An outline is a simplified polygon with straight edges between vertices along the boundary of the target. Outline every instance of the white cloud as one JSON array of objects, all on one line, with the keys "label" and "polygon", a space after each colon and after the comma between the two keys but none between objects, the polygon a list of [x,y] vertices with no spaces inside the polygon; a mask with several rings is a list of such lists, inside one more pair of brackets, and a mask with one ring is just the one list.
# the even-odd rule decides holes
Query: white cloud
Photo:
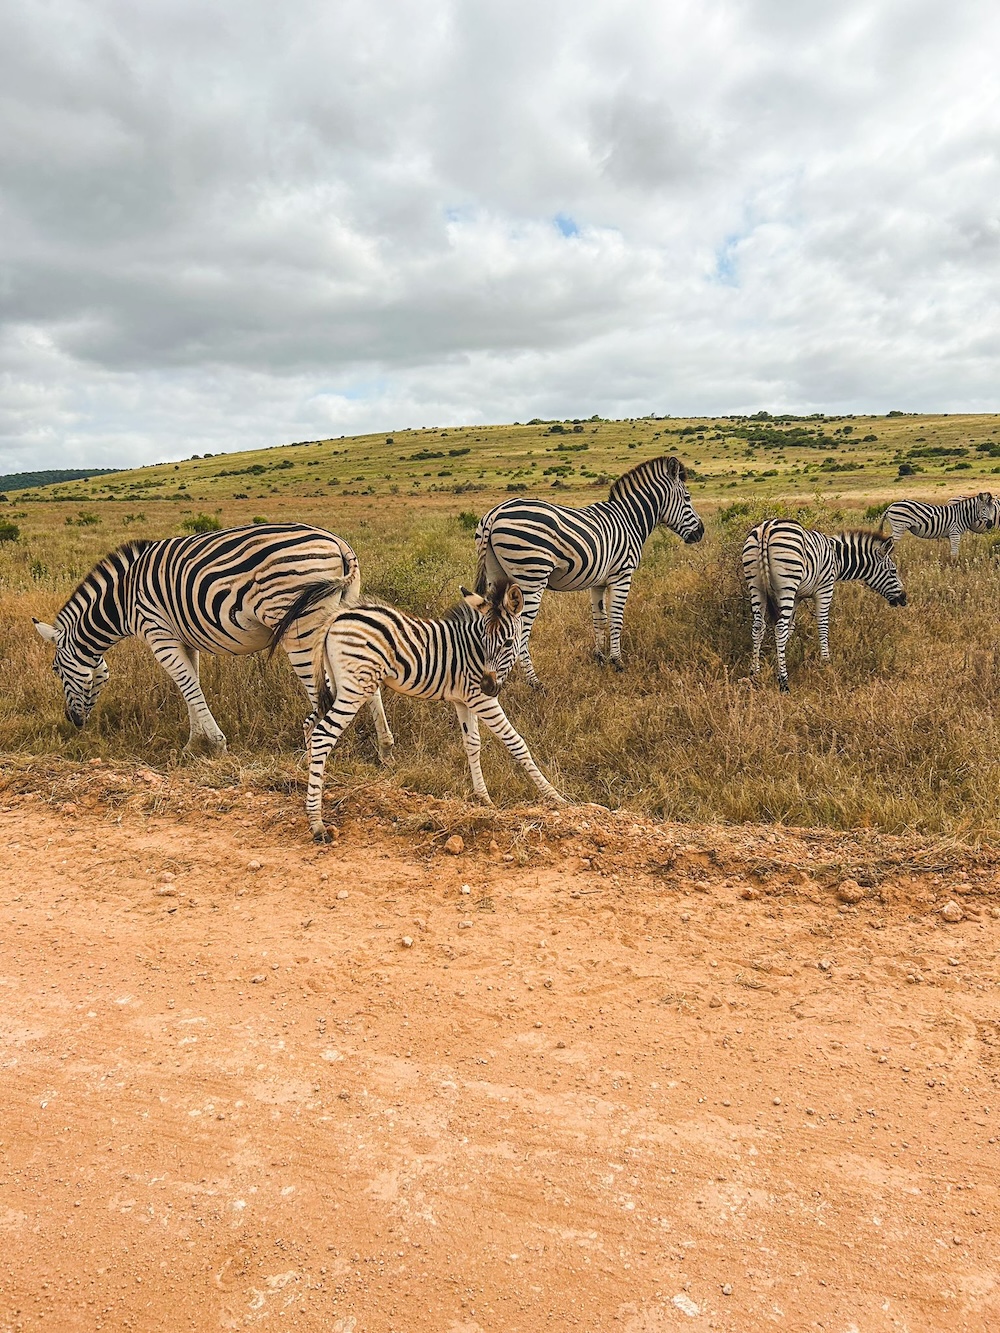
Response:
[{"label": "white cloud", "polygon": [[977,0],[851,0],[822,8],[790,0],[627,0],[612,6],[588,0],[356,0],[338,4],[151,0],[143,5],[55,0],[43,9],[6,2],[0,21],[0,471],[36,464],[132,462],[357,430],[561,414],[736,411],[744,408],[995,410],[1000,272],[1000,112],[992,92],[1000,13]]}]

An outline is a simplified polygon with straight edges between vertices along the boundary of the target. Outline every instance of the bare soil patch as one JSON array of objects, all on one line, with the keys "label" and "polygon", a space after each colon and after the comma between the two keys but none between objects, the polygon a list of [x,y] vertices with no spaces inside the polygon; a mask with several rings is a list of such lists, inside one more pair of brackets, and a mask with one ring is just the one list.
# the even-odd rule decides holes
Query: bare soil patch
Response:
[{"label": "bare soil patch", "polygon": [[[979,1330],[1000,1327],[998,1216],[1000,859],[992,851],[872,835],[654,825],[590,809],[493,815],[395,793],[349,801],[341,839],[328,851],[308,844],[298,797],[203,789],[152,773],[75,773],[9,780],[0,800],[0,1050],[5,1108],[0,1128],[0,1330],[292,1328],[337,1333],[529,1333],[548,1328],[656,1333],[686,1329]],[[457,832],[466,850],[443,850]],[[952,900],[962,920],[941,917]]]}]

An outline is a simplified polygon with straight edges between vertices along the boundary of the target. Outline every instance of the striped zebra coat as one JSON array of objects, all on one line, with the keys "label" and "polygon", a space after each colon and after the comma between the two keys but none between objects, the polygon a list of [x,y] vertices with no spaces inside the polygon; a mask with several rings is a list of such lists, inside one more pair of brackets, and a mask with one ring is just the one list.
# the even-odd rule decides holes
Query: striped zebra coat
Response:
[{"label": "striped zebra coat", "polygon": [[476,530],[477,562],[476,590],[481,594],[502,576],[521,586],[525,600],[519,658],[532,687],[540,684],[528,649],[531,632],[545,588],[563,592],[590,590],[596,661],[621,670],[621,634],[627,596],[646,541],[658,524],[665,524],[687,543],[700,541],[705,529],[692,504],[684,465],[675,457],[658,457],[639,464],[614,482],[608,499],[576,510],[539,499],[510,499],[498,505],[482,518]]},{"label": "striped zebra coat", "polygon": [[[178,687],[189,710],[190,734],[186,751],[225,752],[226,740],[207,704],[199,679],[199,654],[246,655],[266,649],[284,613],[306,583],[325,578],[328,598],[296,626],[296,635],[284,645],[293,668],[314,705],[313,659],[316,641],[327,620],[340,605],[358,601],[361,575],[356,554],[345,541],[324,529],[291,523],[250,526],[185,537],[129,542],[106,556],[89,572],[60,611],[53,626],[34,621],[38,634],[57,646],[53,669],[64,687],[66,716],[78,728],[85,724],[109,675],[104,655],[114,643],[131,636],[143,637],[161,665]],[[383,758],[393,744],[379,694],[371,702]]]},{"label": "striped zebra coat", "polygon": [[966,532],[982,533],[992,528],[997,520],[996,503],[991,493],[983,492],[974,496],[955,499],[943,505],[907,500],[897,501],[890,505],[883,516],[882,527],[889,525],[893,542],[897,544],[908,531],[919,538],[934,539],[949,538],[951,559],[957,559],[961,536]]},{"label": "striped zebra coat", "polygon": [[752,604],[753,622],[752,680],[758,680],[765,619],[775,626],[779,688],[786,693],[789,687],[785,653],[799,601],[811,599],[815,604],[822,662],[829,662],[829,614],[836,581],[858,580],[885,598],[891,606],[904,606],[907,600],[892,555],[892,539],[872,531],[851,531],[832,536],[812,531],[791,520],[770,519],[752,529],[743,547],[743,568]]},{"label": "striped zebra coat", "polygon": [[[537,768],[526,744],[508,720],[496,697],[515,662],[524,599],[518,587],[503,580],[494,585],[485,597],[463,590],[463,600],[441,619],[424,620],[383,604],[362,602],[338,612],[319,641],[315,664],[318,719],[309,731],[309,774],[306,811],[315,841],[330,841],[322,819],[323,777],[327,758],[360,708],[384,685],[397,692],[426,700],[452,702],[458,716],[475,795],[488,805],[492,803],[481,771],[479,721],[484,722],[519,763],[546,800],[559,805],[565,801]],[[300,615],[326,596],[325,585],[307,589],[289,609],[275,635],[276,644]]]}]

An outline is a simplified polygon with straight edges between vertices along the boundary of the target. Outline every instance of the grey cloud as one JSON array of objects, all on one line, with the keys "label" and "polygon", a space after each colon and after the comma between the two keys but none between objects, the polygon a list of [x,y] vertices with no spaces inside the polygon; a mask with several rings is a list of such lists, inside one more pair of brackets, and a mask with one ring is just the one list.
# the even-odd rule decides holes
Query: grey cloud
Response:
[{"label": "grey cloud", "polygon": [[150,0],[148,4],[55,2],[45,9],[7,3],[0,16],[0,467],[61,458],[134,461],[333,431],[585,411],[719,411],[753,407],[996,406],[988,368],[997,333],[998,119],[989,72],[1000,16],[982,4],[867,0],[822,7],[781,0],[666,7],[651,0],[536,4],[525,0],[347,0],[338,6]]}]

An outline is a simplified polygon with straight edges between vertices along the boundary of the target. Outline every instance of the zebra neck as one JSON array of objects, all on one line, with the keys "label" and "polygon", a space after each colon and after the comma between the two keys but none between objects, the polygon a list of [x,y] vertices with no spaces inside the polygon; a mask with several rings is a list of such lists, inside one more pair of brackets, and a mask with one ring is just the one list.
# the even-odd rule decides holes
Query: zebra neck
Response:
[{"label": "zebra neck", "polygon": [[98,658],[115,643],[133,632],[130,626],[132,602],[130,573],[137,553],[129,550],[111,553],[92,569],[57,616],[56,624],[82,655]]},{"label": "zebra neck", "polygon": [[870,571],[868,561],[865,557],[865,552],[855,549],[842,539],[838,538],[829,538],[835,562],[835,577],[837,581],[853,581],[865,578]]},{"label": "zebra neck", "polygon": [[624,517],[630,528],[635,532],[640,544],[644,544],[661,520],[665,509],[663,498],[653,490],[623,492],[605,502],[614,508]]}]

